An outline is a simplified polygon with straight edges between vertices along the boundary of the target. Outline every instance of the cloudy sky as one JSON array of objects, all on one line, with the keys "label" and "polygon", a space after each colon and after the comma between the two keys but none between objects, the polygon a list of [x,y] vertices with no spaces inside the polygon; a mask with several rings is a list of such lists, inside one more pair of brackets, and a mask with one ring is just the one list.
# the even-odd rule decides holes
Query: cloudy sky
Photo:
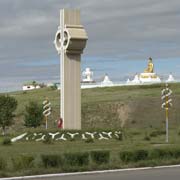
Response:
[{"label": "cloudy sky", "polygon": [[[87,31],[89,39],[88,43],[83,55],[83,59],[88,62],[92,60],[91,65],[97,61],[111,61],[123,65],[127,61],[132,61],[132,65],[137,60],[145,60],[150,56],[162,63],[166,62],[167,64],[174,63],[174,68],[180,68],[180,64],[178,60],[180,56],[180,37],[179,33],[180,27],[180,0],[174,0],[111,0],[58,0],[0,0],[0,86],[11,87],[16,85],[12,83],[21,83],[26,80],[35,79],[39,73],[45,79],[49,77],[56,79],[59,75],[58,68],[58,56],[53,44],[54,36],[59,24],[59,9],[66,8],[77,8],[81,10],[81,21]],[[175,71],[177,69],[170,69]]]}]

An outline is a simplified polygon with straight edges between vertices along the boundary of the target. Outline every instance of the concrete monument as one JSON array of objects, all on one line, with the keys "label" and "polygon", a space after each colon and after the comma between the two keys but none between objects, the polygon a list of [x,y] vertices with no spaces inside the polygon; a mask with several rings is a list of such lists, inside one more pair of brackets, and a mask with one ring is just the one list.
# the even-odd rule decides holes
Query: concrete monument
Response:
[{"label": "concrete monument", "polygon": [[80,10],[70,10],[64,9],[60,11],[60,25],[55,36],[55,41],[54,41],[56,49],[60,55],[61,65],[61,117],[63,120],[63,129],[81,129],[81,90],[80,86],[81,76],[81,69],[80,65],[81,59],[81,55],[86,45],[86,42],[88,38],[86,32],[80,22]]}]

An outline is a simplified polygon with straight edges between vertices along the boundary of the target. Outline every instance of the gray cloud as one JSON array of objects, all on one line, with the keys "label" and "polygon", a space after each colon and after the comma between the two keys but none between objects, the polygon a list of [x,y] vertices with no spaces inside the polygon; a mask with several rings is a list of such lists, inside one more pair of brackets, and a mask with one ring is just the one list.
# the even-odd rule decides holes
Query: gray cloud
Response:
[{"label": "gray cloud", "polygon": [[[150,56],[161,59],[172,58],[179,58],[180,54],[180,39],[179,32],[180,26],[179,22],[180,16],[180,0],[137,0],[139,1],[131,0],[93,0],[89,1],[83,0],[33,0],[29,1],[21,0],[0,0],[0,73],[5,75],[8,67],[15,69],[14,72],[18,71],[19,66],[16,64],[23,64],[32,61],[45,61],[51,59],[59,59],[54,47],[53,42],[55,33],[59,24],[59,9],[64,8],[79,8],[81,11],[81,20],[87,31],[89,38],[87,46],[84,53],[84,57],[101,57],[108,58],[108,57],[126,60],[141,59],[146,59]],[[29,75],[31,70],[24,69],[22,73]],[[48,69],[39,69],[44,72]],[[52,67],[49,72],[53,72]]]},{"label": "gray cloud", "polygon": [[[33,58],[42,58],[55,56],[55,51],[52,43],[56,29],[59,23],[59,8],[81,8],[82,21],[88,32],[89,38],[88,45],[85,53],[90,56],[115,56],[119,57],[123,56],[131,59],[136,58],[143,58],[150,55],[157,57],[161,57],[165,58],[170,56],[177,57],[180,55],[178,51],[180,44],[180,37],[178,33],[180,27],[179,23],[180,13],[180,0],[170,0],[140,0],[136,1],[132,0],[116,0],[112,1],[108,0],[95,1],[73,0],[45,0],[41,1],[33,0],[29,1],[21,0],[1,0],[0,5],[0,61],[4,58],[11,60],[21,58],[25,59],[26,57]],[[160,53],[157,52],[156,48],[160,49]]]}]

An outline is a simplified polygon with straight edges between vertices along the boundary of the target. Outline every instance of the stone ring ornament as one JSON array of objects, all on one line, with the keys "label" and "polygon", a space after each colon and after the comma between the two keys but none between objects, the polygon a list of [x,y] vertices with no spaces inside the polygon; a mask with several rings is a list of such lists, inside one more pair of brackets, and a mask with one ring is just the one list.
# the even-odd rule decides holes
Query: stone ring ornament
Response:
[{"label": "stone ring ornament", "polygon": [[59,54],[61,51],[61,47],[63,47],[63,51],[64,49],[67,53],[70,52],[76,54],[82,53],[84,48],[85,48],[87,39],[88,39],[85,29],[80,25],[65,25],[65,27],[63,31],[63,37],[61,34],[62,32],[59,26],[58,29],[55,35],[55,39],[54,41],[55,47]]},{"label": "stone ring ornament", "polygon": [[60,54],[61,48],[61,31],[59,26],[58,29],[55,35],[55,38],[54,43],[55,47],[58,52],[58,54]]}]

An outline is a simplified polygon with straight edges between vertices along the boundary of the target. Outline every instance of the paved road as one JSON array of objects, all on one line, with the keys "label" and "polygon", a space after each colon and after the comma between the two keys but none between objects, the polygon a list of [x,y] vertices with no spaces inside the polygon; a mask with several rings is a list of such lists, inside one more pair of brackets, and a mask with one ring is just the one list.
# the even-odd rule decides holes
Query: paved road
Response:
[{"label": "paved road", "polygon": [[48,178],[42,178],[32,179],[35,180],[180,180],[180,167],[176,167],[174,168],[155,169],[144,170],[132,171],[119,172],[109,173],[98,174],[82,175],[69,176]]}]

